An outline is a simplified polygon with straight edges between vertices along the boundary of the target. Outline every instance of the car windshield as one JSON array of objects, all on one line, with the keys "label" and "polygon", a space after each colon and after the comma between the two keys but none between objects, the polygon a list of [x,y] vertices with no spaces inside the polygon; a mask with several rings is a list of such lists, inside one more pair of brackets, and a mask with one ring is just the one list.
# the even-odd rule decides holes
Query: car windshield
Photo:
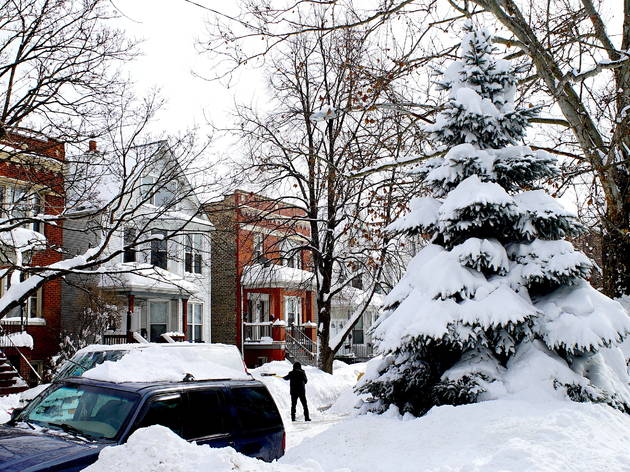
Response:
[{"label": "car windshield", "polygon": [[96,386],[73,384],[62,384],[57,386],[53,386],[42,396],[37,398],[18,416],[17,421],[46,428],[52,428],[88,438],[105,439],[114,439],[119,433],[139,396],[132,393]]},{"label": "car windshield", "polygon": [[125,355],[129,351],[125,350],[105,350],[101,351],[86,352],[76,355],[71,359],[66,361],[57,372],[55,376],[54,381],[62,380],[71,376],[80,376],[86,371],[106,361],[117,361]]}]

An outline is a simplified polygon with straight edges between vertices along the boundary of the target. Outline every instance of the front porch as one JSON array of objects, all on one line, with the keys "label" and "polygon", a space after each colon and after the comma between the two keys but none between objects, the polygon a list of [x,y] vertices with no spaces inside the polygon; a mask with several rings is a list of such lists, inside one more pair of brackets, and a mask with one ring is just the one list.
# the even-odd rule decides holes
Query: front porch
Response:
[{"label": "front porch", "polygon": [[171,294],[149,293],[138,293],[134,292],[126,294],[126,313],[121,316],[117,329],[103,334],[103,344],[135,343],[144,340],[151,342],[189,341],[194,342],[203,342],[203,314],[201,305],[190,301],[188,297],[180,296],[175,297]]}]

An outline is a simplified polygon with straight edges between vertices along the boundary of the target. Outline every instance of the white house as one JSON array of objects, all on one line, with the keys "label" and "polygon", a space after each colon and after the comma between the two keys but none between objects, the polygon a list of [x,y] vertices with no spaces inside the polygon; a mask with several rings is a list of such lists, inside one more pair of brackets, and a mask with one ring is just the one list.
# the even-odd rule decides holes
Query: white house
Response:
[{"label": "white house", "polygon": [[[113,298],[120,309],[119,318],[101,338],[104,343],[128,342],[142,338],[157,342],[165,340],[165,336],[197,342],[209,342],[211,335],[211,304],[210,237],[213,226],[201,209],[201,204],[183,168],[164,140],[134,149],[133,156],[125,156],[124,172],[100,177],[97,200],[110,202],[119,198],[113,210],[97,214],[93,207],[76,209],[91,216],[77,220],[77,226],[69,225],[64,229],[64,248],[69,252],[79,253],[90,247],[95,247],[108,237],[107,250],[113,255],[110,261],[101,267],[102,274],[85,281],[95,293],[106,299]],[[63,296],[65,318],[61,321],[65,329],[77,331],[84,315],[84,307],[70,307],[77,293],[72,284],[65,284]]]}]

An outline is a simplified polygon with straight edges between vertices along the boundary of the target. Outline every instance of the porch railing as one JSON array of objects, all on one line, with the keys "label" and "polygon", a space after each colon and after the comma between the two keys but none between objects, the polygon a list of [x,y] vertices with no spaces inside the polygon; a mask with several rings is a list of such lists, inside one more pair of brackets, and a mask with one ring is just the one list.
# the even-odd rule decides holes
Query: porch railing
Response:
[{"label": "porch railing", "polygon": [[105,334],[103,336],[102,343],[105,345],[126,344],[127,343],[135,343],[135,340],[131,339],[127,334]]},{"label": "porch railing", "polygon": [[245,342],[260,342],[264,338],[272,338],[272,322],[243,322],[244,338]]},{"label": "porch railing", "polygon": [[303,364],[310,365],[315,365],[317,357],[317,344],[309,337],[298,326],[291,326],[287,328],[286,337],[285,351],[288,358],[293,361],[298,361]]},{"label": "porch railing", "polygon": [[27,332],[28,323],[28,319],[26,318],[23,320],[0,320],[0,347],[14,347],[14,345],[9,339],[10,335],[23,332]]}]

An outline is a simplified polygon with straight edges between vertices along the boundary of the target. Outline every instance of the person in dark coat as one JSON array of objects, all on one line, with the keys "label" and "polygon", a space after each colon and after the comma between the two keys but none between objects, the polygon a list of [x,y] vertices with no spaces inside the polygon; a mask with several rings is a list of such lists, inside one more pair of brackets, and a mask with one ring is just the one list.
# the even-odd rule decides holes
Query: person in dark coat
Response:
[{"label": "person in dark coat", "polygon": [[293,365],[293,370],[283,377],[284,380],[289,380],[290,384],[291,406],[291,417],[294,422],[296,418],[296,409],[298,398],[302,404],[305,421],[310,421],[308,407],[305,392],[305,386],[307,382],[307,377],[299,362],[295,362]]}]

